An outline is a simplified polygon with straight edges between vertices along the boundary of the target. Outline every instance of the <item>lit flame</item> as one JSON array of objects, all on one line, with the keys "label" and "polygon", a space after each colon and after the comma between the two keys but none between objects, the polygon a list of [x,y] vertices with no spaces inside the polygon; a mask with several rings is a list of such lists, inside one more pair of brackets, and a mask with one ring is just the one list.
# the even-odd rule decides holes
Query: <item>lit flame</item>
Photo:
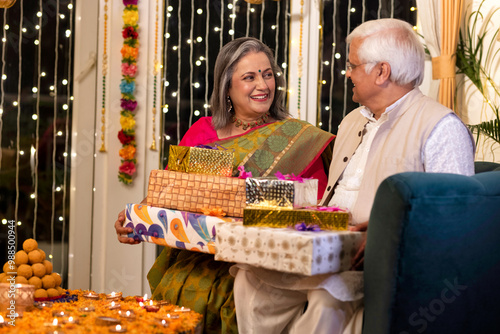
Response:
[{"label": "lit flame", "polygon": [[121,329],[121,325],[116,325],[116,331],[120,331]]},{"label": "lit flame", "polygon": [[53,323],[52,321],[53,326],[57,326],[58,325],[58,321],[57,318],[54,318]]},{"label": "lit flame", "polygon": [[3,323],[4,322],[4,318],[0,315],[0,323]]}]

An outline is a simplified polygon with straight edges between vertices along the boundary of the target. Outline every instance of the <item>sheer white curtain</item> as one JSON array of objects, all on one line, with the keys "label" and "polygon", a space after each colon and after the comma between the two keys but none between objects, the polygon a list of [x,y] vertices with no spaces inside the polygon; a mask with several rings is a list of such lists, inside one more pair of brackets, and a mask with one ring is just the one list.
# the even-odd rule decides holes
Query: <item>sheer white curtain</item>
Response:
[{"label": "sheer white curtain", "polygon": [[[432,59],[441,55],[441,47],[440,42],[441,38],[440,31],[440,19],[441,15],[440,10],[440,0],[417,0],[417,6],[419,15],[418,17],[420,33],[423,37],[425,45],[429,51]],[[433,75],[429,88],[428,95],[436,100],[438,100],[440,80]]]}]

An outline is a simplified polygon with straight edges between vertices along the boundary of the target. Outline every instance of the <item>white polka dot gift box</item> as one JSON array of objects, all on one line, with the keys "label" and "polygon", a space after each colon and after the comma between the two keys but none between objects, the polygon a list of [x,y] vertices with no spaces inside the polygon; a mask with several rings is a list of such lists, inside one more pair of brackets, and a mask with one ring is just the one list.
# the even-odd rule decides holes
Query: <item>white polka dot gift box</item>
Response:
[{"label": "white polka dot gift box", "polygon": [[319,274],[332,273],[348,270],[351,266],[351,258],[355,255],[363,240],[365,232],[339,231],[299,231],[287,228],[275,228],[255,226],[244,226],[219,222],[216,226],[216,248],[215,259],[221,261],[249,264],[259,267],[290,273],[294,273],[311,276]]}]

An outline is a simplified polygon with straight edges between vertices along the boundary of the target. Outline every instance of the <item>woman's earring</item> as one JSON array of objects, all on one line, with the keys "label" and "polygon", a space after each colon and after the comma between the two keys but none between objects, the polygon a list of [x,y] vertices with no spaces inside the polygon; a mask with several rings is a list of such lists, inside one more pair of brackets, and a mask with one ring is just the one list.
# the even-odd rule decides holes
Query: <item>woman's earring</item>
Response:
[{"label": "woman's earring", "polygon": [[226,102],[226,109],[229,114],[231,112],[233,108],[231,100],[228,94]]}]

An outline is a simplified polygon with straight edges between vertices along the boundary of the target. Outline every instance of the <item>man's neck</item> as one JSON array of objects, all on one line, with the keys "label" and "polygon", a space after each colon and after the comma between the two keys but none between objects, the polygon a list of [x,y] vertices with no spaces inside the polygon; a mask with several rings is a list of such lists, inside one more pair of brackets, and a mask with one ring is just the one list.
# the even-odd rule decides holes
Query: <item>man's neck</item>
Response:
[{"label": "man's neck", "polygon": [[391,87],[387,87],[387,89],[383,90],[379,97],[375,102],[373,107],[368,107],[373,114],[375,119],[378,120],[385,111],[389,107],[408,93],[416,87],[410,84],[403,86],[398,86],[393,84]]}]

